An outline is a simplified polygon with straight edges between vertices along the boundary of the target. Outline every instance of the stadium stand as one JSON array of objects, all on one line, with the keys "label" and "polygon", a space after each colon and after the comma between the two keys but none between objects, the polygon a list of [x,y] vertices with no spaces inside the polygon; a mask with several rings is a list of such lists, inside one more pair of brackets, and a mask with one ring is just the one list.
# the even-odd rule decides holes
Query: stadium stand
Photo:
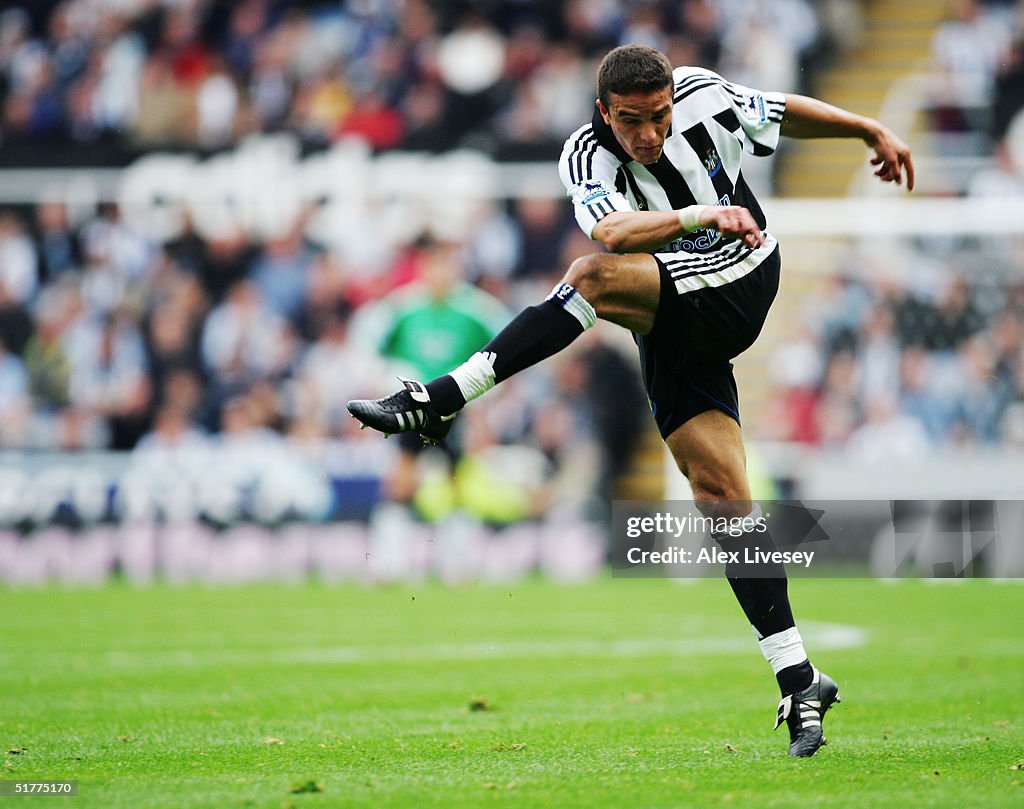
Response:
[{"label": "stadium stand", "polygon": [[[736,79],[787,90],[806,89],[876,114],[890,89],[883,77],[926,71],[932,88],[951,75],[963,77],[976,25],[1016,34],[987,39],[986,58],[969,93],[918,94],[924,164],[943,153],[969,168],[937,192],[981,196],[1022,195],[1020,157],[1007,134],[1021,105],[1021,2],[955,2],[948,22],[933,12],[937,4],[788,0],[562,3],[301,2],[189,0],[65,0],[8,5],[0,15],[0,163],[4,168],[123,167],[157,150],[214,159],[256,135],[288,134],[304,157],[357,138],[377,155],[465,148],[494,159],[553,163],[565,134],[588,116],[596,60],[611,45],[637,40],[662,47],[676,63],[702,63]],[[244,231],[196,221],[166,241],[140,231],[117,204],[73,201],[40,187],[35,198],[10,199],[0,213],[0,447],[38,451],[133,450],[176,441],[286,443],[303,451],[322,440],[359,441],[338,405],[348,396],[382,394],[390,369],[358,343],[353,325],[384,296],[416,279],[423,257],[420,232],[377,231],[379,239],[350,240],[345,251],[310,236],[306,221],[257,238]],[[801,284],[782,309],[796,333],[783,334],[751,391],[748,427],[756,436],[869,453],[898,431],[908,453],[949,445],[1021,442],[1024,431],[1024,299],[1018,277],[1024,250],[1020,237],[981,241],[959,236],[940,242],[905,241],[885,252],[851,244],[840,264]],[[590,248],[572,228],[567,204],[547,193],[507,195],[481,205],[464,248],[470,280],[515,307],[552,279],[571,258]],[[618,479],[630,494],[654,491],[654,474],[631,463],[642,429],[621,430],[599,395],[574,395],[621,358],[613,336],[563,361],[579,367],[573,391],[557,416],[603,448],[604,468],[592,481],[608,497]],[[825,144],[821,158],[791,149],[781,157],[777,187],[788,194],[844,193],[854,169]],[[557,469],[557,452],[535,418],[553,408],[551,371],[540,367],[510,394],[527,415],[517,430],[493,438],[500,444],[523,442]],[[512,404],[497,396],[480,415]],[[974,272],[979,250],[989,272]]]}]

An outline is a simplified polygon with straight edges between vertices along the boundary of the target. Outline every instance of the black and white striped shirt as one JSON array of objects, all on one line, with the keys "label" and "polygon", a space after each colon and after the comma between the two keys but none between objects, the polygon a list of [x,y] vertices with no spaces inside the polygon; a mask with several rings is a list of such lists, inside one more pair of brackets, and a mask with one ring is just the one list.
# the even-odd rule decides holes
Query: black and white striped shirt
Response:
[{"label": "black and white striped shirt", "polygon": [[[590,237],[597,222],[613,211],[649,210],[670,211],[693,205],[738,205],[748,208],[762,229],[766,226],[764,215],[741,173],[743,151],[760,157],[775,151],[786,102],[781,93],[767,93],[731,83],[711,71],[692,67],[675,68],[672,124],[659,161],[647,166],[631,159],[618,143],[596,108],[592,122],[576,130],[566,141],[559,163],[559,174],[573,202],[576,218],[582,230]],[[775,250],[776,240],[768,233],[764,245],[754,250],[734,241],[723,241],[716,230],[704,229],[689,233],[655,251],[671,272],[680,293],[728,283],[752,271]]]}]

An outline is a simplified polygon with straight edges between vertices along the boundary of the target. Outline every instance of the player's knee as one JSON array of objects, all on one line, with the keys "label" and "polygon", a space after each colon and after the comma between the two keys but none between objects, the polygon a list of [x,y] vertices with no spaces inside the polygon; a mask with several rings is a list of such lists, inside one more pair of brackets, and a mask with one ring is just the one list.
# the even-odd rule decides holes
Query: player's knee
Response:
[{"label": "player's knee", "polygon": [[721,517],[729,519],[747,516],[751,509],[749,490],[744,481],[737,480],[731,475],[714,471],[705,471],[697,475],[692,476],[690,481],[695,501],[703,514],[717,518]]},{"label": "player's knee", "polygon": [[606,255],[601,254],[592,254],[578,258],[572,262],[563,278],[563,282],[572,285],[583,298],[595,307],[599,304],[607,288],[610,271]]}]

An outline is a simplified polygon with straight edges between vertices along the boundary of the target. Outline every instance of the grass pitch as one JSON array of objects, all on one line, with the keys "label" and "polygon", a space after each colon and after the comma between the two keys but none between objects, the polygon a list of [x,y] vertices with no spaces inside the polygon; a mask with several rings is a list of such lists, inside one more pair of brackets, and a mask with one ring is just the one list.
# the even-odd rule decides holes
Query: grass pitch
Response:
[{"label": "grass pitch", "polygon": [[825,725],[830,742],[813,760],[789,760],[784,727],[770,733],[778,696],[770,673],[724,581],[701,581],[683,587],[664,580],[602,580],[576,587],[533,581],[504,586],[294,587],[0,590],[0,744],[6,778],[79,779],[79,798],[27,798],[26,807],[490,807],[663,807],[725,805],[768,807],[1016,807],[1024,805],[1024,586],[980,581],[935,585],[914,581],[802,580],[790,588],[814,661],[839,681],[844,702],[831,711]]}]

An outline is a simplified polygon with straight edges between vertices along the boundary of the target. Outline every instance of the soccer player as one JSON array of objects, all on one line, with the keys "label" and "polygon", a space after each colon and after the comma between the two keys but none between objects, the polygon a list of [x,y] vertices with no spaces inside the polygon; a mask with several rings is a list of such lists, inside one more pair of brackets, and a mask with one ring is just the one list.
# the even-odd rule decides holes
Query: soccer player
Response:
[{"label": "soccer player", "polygon": [[[681,472],[688,478],[697,505],[704,514],[730,518],[760,515],[748,491],[736,385],[730,361],[749,347],[758,336],[779,286],[780,256],[776,239],[765,231],[765,216],[741,174],[745,156],[772,154],[781,134],[797,138],[840,137],[861,139],[869,147],[879,180],[914,185],[910,148],[882,123],[804,96],[760,91],[733,84],[712,72],[694,67],[673,68],[663,54],[646,46],[628,45],[611,50],[600,64],[594,119],[567,138],[558,170],[572,200],[579,227],[609,250],[576,259],[545,301],[524,310],[487,345],[454,370],[424,384],[403,379],[404,388],[386,399],[351,401],[348,410],[365,425],[387,433],[414,431],[431,440],[443,440],[455,415],[467,403],[515,373],[565,348],[600,317],[629,329],[635,337],[654,418]],[[790,756],[812,756],[823,743],[822,718],[839,697],[836,683],[811,665],[794,621],[782,565],[767,578],[750,577],[730,562],[725,573],[783,692],[775,727],[786,721],[790,732]],[[750,534],[731,547],[754,541],[765,549],[767,536]]]}]

